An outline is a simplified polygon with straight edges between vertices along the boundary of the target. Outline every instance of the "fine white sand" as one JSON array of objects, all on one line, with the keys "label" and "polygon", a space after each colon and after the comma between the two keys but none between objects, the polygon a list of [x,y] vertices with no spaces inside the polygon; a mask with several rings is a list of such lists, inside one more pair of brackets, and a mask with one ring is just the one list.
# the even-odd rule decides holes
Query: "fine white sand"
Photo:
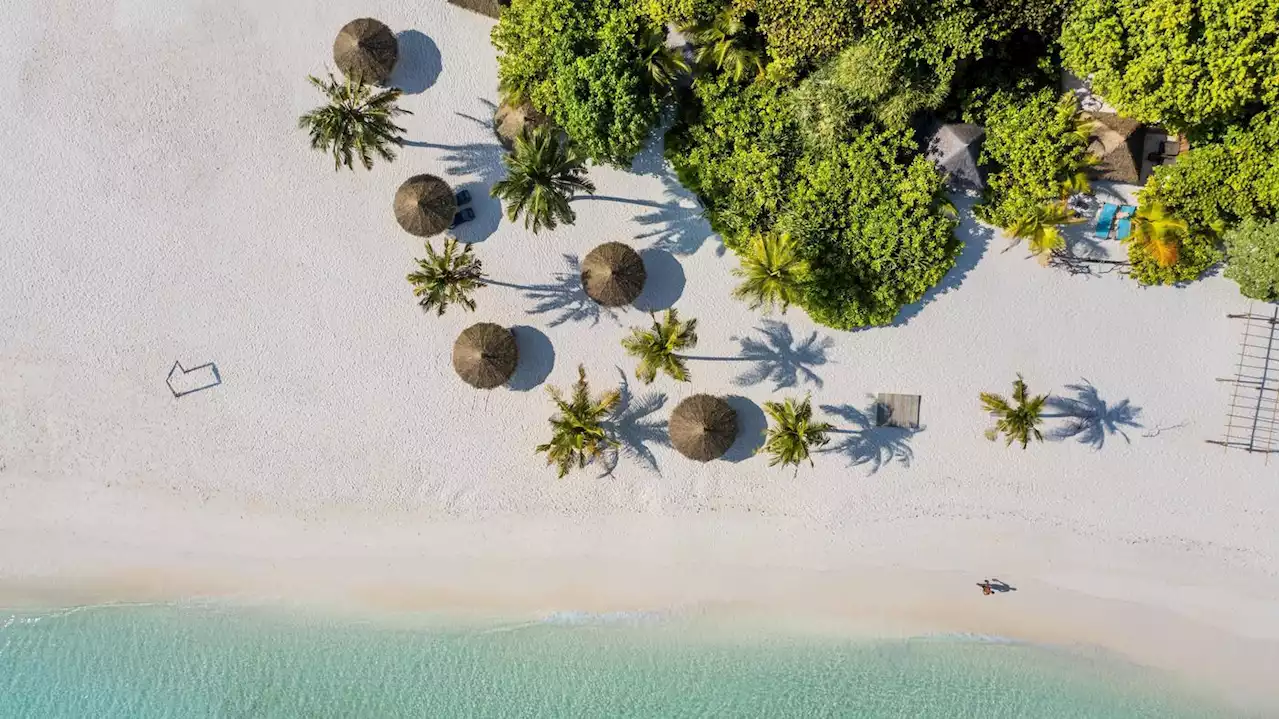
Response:
[{"label": "fine white sand", "polygon": [[[501,174],[500,151],[486,125],[497,90],[488,19],[436,2],[83,2],[19,2],[0,28],[0,196],[5,216],[0,288],[0,605],[215,596],[533,615],[560,610],[646,609],[713,612],[732,608],[880,634],[967,631],[1106,648],[1255,696],[1274,696],[1276,669],[1277,464],[1205,443],[1222,433],[1228,390],[1240,328],[1224,315],[1250,308],[1231,282],[1216,276],[1184,288],[1143,288],[1121,277],[1080,278],[1045,269],[964,215],[965,252],[939,292],[904,313],[900,326],[849,333],[827,331],[793,311],[774,326],[730,297],[733,262],[661,160],[659,143],[629,172],[593,167],[598,196],[575,202],[578,224],[536,237],[504,219],[487,189]],[[496,286],[480,291],[475,314],[423,315],[403,278],[423,245],[396,225],[390,203],[398,183],[416,172],[434,172],[471,191],[478,219],[460,229],[497,281],[547,286],[595,244],[618,239],[643,250],[650,273],[647,307],[675,306],[700,321],[698,355],[739,357],[745,341],[765,344],[770,361],[692,361],[693,383],[637,384],[618,341],[649,316],[633,308],[611,316],[569,294]],[[745,429],[763,426],[754,403],[806,391],[844,429],[877,391],[922,394],[922,432],[835,435],[839,448],[797,474],[770,468],[743,440],[727,460],[698,465],[663,445],[668,412],[692,392],[737,395]],[[403,32],[401,81],[410,148],[370,172],[334,172],[294,123],[320,100],[304,76],[325,71],[334,32],[347,20],[368,14]],[[1140,423],[1091,446],[1069,437],[1020,450],[984,440],[979,391],[1005,392],[1019,370],[1034,390],[1070,397],[1086,379],[1110,408],[1128,400]],[[630,403],[618,427],[628,448],[609,477],[595,468],[558,480],[534,453],[552,410],[541,385],[571,383],[580,362],[599,389],[627,380]],[[455,377],[448,357],[458,331],[481,319],[516,327],[524,360],[513,389],[475,392]],[[223,384],[175,400],[164,380],[175,360],[188,368],[214,361]],[[973,583],[994,574],[1019,591],[983,598]]]}]

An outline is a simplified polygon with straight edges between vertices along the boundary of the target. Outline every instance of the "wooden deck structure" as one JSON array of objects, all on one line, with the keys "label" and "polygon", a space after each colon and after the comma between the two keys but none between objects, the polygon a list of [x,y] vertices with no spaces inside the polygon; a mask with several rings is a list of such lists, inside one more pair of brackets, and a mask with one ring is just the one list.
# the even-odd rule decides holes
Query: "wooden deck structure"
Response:
[{"label": "wooden deck structure", "polygon": [[1254,312],[1252,305],[1248,313],[1227,315],[1232,319],[1245,320],[1234,376],[1217,380],[1232,385],[1225,430],[1222,439],[1205,440],[1228,448],[1242,449],[1251,453],[1261,453],[1266,457],[1277,452],[1277,324],[1279,311],[1273,306],[1269,314]]},{"label": "wooden deck structure", "polygon": [[886,393],[877,394],[876,403],[876,426],[890,426],[911,429],[919,429],[921,396],[917,395]]}]

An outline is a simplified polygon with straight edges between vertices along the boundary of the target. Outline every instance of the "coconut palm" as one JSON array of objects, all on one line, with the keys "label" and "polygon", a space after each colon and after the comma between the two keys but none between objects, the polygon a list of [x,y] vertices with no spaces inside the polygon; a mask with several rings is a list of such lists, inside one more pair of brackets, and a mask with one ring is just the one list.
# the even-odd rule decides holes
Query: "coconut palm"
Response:
[{"label": "coconut palm", "polygon": [[788,233],[757,235],[750,240],[746,252],[740,255],[740,268],[733,273],[744,280],[733,292],[734,297],[747,301],[752,309],[765,308],[767,313],[778,306],[784,314],[790,304],[798,302],[802,293],[802,288],[809,275],[809,263],[799,255],[799,244]]},{"label": "coconut palm", "polygon": [[1099,164],[1101,159],[1091,154],[1084,154],[1079,160],[1068,166],[1064,167],[1061,174],[1066,177],[1061,183],[1061,194],[1064,200],[1072,195],[1089,193],[1091,189],[1089,174],[1090,169]]},{"label": "coconut palm", "polygon": [[764,55],[750,40],[747,26],[739,12],[729,6],[713,17],[686,27],[683,32],[690,37],[696,47],[695,62],[702,67],[711,67],[730,73],[738,82],[749,70],[758,75],[764,72]]},{"label": "coconut palm", "polygon": [[378,90],[361,82],[359,78],[348,78],[339,83],[330,72],[327,82],[314,76],[308,76],[309,81],[327,96],[329,103],[299,117],[299,128],[309,130],[312,149],[331,152],[335,162],[335,170],[345,167],[353,170],[353,161],[357,156],[366,169],[372,169],[374,153],[389,163],[395,159],[395,154],[388,146],[404,144],[400,135],[405,129],[394,124],[393,117],[411,113],[395,105],[402,93],[399,89],[391,88]]},{"label": "coconut palm", "polygon": [[628,354],[639,359],[635,377],[647,384],[654,380],[659,370],[678,381],[689,381],[689,376],[684,357],[678,354],[681,350],[695,347],[697,342],[696,329],[696,318],[681,322],[675,309],[667,309],[661,322],[654,319],[650,330],[633,328],[631,336],[622,340],[622,345]]},{"label": "coconut palm", "polygon": [[1188,229],[1187,223],[1173,216],[1161,202],[1152,201],[1139,207],[1132,220],[1130,234],[1125,238],[1119,238],[1134,247],[1146,250],[1161,267],[1170,267],[1177,262],[1179,254],[1178,235]]},{"label": "coconut palm", "polygon": [[494,184],[490,194],[507,202],[508,217],[514,222],[523,213],[525,227],[536,233],[542,229],[555,229],[558,223],[572,224],[576,217],[568,202],[577,191],[594,193],[594,186],[585,176],[586,170],[583,166],[585,160],[567,140],[563,140],[551,128],[540,126],[531,130],[527,128],[516,139],[513,149],[504,159],[508,172],[508,177]]},{"label": "coconut palm", "polygon": [[1029,396],[1027,386],[1019,373],[1013,385],[1012,405],[1004,396],[984,392],[979,395],[984,408],[997,420],[995,426],[986,431],[985,436],[993,442],[1002,432],[1006,439],[1006,447],[1018,440],[1024,450],[1032,438],[1039,442],[1044,440],[1037,427],[1042,421],[1042,411],[1048,395]]},{"label": "coconut palm", "polygon": [[603,419],[619,404],[621,396],[619,390],[615,389],[593,399],[587,382],[584,368],[580,365],[578,369],[579,378],[568,401],[558,388],[550,387],[549,392],[557,407],[557,413],[549,420],[553,428],[553,436],[550,442],[537,446],[536,452],[547,452],[547,463],[557,465],[559,477],[564,477],[575,464],[582,469],[609,448],[617,446],[618,442],[609,436],[602,423]]},{"label": "coconut palm", "polygon": [[761,450],[772,455],[769,466],[784,465],[794,465],[797,469],[802,461],[808,460],[812,467],[813,462],[810,456],[811,448],[820,447],[828,443],[828,435],[834,428],[832,424],[813,421],[810,399],[807,395],[800,403],[790,397],[782,402],[764,402],[764,410],[774,423],[768,430],[766,440]]},{"label": "coconut palm", "polygon": [[1017,238],[1025,238],[1032,254],[1043,255],[1065,246],[1065,240],[1059,231],[1058,226],[1083,222],[1064,202],[1041,205],[1030,209],[1005,230]]},{"label": "coconut palm", "polygon": [[458,304],[470,311],[475,309],[475,303],[470,295],[474,290],[485,286],[481,261],[473,256],[471,247],[465,244],[458,253],[459,242],[452,238],[447,238],[442,253],[437,254],[430,242],[426,242],[427,258],[416,260],[421,270],[410,274],[406,278],[413,286],[413,292],[424,310],[435,309],[438,316],[443,315],[451,304]]},{"label": "coconut palm", "polygon": [[643,68],[651,84],[657,89],[667,89],[673,86],[680,75],[688,72],[690,68],[679,51],[666,46],[666,28],[649,28],[644,30],[638,44],[642,57]]}]

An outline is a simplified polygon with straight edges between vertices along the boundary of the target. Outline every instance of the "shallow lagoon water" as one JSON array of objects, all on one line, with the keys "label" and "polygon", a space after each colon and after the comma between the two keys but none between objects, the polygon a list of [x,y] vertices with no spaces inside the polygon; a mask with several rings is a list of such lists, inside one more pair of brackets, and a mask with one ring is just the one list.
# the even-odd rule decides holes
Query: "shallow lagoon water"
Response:
[{"label": "shallow lagoon water", "polygon": [[1105,658],[987,638],[943,637],[870,641],[826,638],[656,615],[554,615],[543,621],[523,624],[359,621],[245,608],[155,605],[102,607],[54,612],[0,614],[0,717],[128,717],[138,719],[169,717],[912,717],[1196,717],[1232,715],[1184,694],[1170,678]]}]

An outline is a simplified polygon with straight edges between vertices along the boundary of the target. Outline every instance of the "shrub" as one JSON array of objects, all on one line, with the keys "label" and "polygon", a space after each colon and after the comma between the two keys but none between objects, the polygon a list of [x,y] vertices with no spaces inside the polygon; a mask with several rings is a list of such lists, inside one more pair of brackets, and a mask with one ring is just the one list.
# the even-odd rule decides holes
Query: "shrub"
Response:
[{"label": "shrub", "polygon": [[1131,264],[1130,276],[1145,285],[1166,284],[1170,285],[1190,282],[1200,278],[1203,274],[1221,260],[1221,253],[1216,249],[1214,239],[1208,235],[1191,233],[1178,238],[1178,258],[1176,263],[1167,267],[1161,265],[1150,247],[1130,244],[1128,251],[1128,258]]},{"label": "shrub", "polygon": [[1254,219],[1249,219],[1226,233],[1224,239],[1226,247],[1227,265],[1225,276],[1237,282],[1243,295],[1250,298],[1273,302],[1280,299],[1278,288],[1278,274],[1280,270],[1280,225],[1275,221],[1266,222]]},{"label": "shrub", "polygon": [[1081,169],[1086,162],[1085,139],[1075,132],[1078,108],[1070,95],[1059,96],[1052,89],[1044,89],[1026,97],[1001,92],[993,98],[987,116],[986,135],[980,160],[995,166],[987,178],[987,189],[983,202],[975,208],[976,215],[985,222],[1007,228],[1049,202],[1061,199],[1064,182]]},{"label": "shrub", "polygon": [[1080,77],[1092,76],[1093,87],[1123,114],[1145,122],[1161,123],[1175,130],[1210,135],[1265,101],[1274,107],[1277,91],[1276,0],[1077,0],[1070,10],[1061,35],[1064,64]]},{"label": "shrub", "polygon": [[639,42],[653,32],[666,33],[634,3],[620,3],[607,0],[514,0],[501,16],[491,38],[499,51],[499,85],[507,96],[525,98],[562,128],[591,159],[625,167],[646,143],[659,116],[661,99],[667,90],[651,82],[644,72],[643,51]]}]

